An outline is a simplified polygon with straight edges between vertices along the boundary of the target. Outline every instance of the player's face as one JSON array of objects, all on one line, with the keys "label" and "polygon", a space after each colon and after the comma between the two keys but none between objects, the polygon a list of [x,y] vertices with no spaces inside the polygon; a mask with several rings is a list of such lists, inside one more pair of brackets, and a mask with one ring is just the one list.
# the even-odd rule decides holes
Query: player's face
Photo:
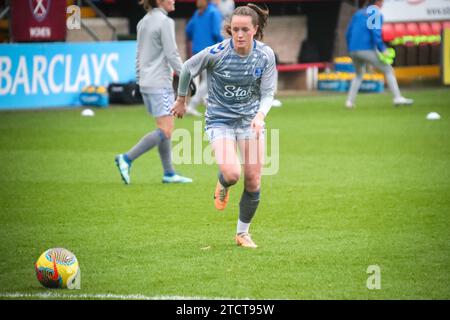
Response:
[{"label": "player's face", "polygon": [[158,0],[159,6],[159,7],[163,8],[166,12],[171,12],[175,10],[175,0],[160,0],[159,2]]},{"label": "player's face", "polygon": [[208,0],[197,0],[196,3],[197,8],[202,9],[206,8],[208,5]]},{"label": "player's face", "polygon": [[236,15],[232,17],[231,24],[231,32],[233,41],[236,51],[240,54],[248,54],[251,50],[253,43],[253,39],[256,33],[257,29],[252,23],[252,18],[249,16],[242,16]]}]

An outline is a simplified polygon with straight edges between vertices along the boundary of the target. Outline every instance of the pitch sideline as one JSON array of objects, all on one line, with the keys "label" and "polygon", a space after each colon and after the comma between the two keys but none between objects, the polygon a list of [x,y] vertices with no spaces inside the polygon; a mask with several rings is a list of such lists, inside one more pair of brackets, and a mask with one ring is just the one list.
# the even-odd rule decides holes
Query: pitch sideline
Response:
[{"label": "pitch sideline", "polygon": [[156,296],[148,296],[140,294],[123,295],[117,294],[73,294],[49,293],[25,293],[16,292],[12,293],[0,293],[0,298],[16,298],[18,299],[23,298],[52,299],[59,299],[63,298],[70,299],[96,299],[103,300],[101,299],[112,300],[237,300],[235,299],[244,300],[249,300],[249,298],[237,298],[215,297],[187,296],[172,296],[168,295]]}]

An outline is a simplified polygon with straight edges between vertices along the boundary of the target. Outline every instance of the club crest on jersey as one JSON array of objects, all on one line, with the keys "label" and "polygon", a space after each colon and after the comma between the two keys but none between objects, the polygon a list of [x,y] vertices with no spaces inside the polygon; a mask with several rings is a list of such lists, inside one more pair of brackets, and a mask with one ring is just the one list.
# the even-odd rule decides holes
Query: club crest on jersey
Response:
[{"label": "club crest on jersey", "polygon": [[262,74],[262,68],[258,67],[257,66],[254,70],[253,75],[254,78],[260,78]]},{"label": "club crest on jersey", "polygon": [[221,42],[220,44],[212,48],[211,47],[210,53],[212,54],[216,54],[225,49],[225,48]]}]

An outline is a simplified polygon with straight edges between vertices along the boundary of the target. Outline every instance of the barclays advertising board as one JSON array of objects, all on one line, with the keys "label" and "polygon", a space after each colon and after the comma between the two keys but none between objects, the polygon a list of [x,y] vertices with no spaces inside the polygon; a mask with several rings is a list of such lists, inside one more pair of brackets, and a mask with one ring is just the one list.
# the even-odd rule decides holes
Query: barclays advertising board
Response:
[{"label": "barclays advertising board", "polygon": [[54,43],[16,44],[0,44],[0,110],[44,108],[48,107],[79,106],[79,95],[83,87],[89,85],[107,85],[112,82],[126,82],[135,80],[135,65],[136,41],[120,41],[118,42]]}]

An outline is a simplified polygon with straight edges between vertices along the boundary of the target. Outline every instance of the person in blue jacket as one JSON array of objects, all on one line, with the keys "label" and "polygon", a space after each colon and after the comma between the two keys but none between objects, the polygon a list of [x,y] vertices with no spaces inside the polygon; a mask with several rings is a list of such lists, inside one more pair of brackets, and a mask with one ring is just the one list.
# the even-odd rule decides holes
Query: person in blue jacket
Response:
[{"label": "person in blue jacket", "polygon": [[[222,31],[223,19],[222,15],[215,3],[213,3],[209,0],[196,0],[197,9],[188,23],[186,27],[186,38],[191,42],[192,54],[193,55],[197,54],[205,48],[223,41]],[[195,109],[199,104],[203,102],[207,95],[207,83],[206,74],[205,72],[201,74],[201,80],[196,93],[191,99],[187,108],[187,114],[198,116],[202,115]]]},{"label": "person in blue jacket", "polygon": [[356,76],[351,85],[346,103],[346,107],[351,109],[355,107],[355,99],[362,83],[366,65],[369,64],[373,66],[384,74],[388,85],[394,97],[393,101],[395,105],[409,105],[413,104],[414,100],[404,98],[401,94],[392,66],[383,62],[380,57],[387,56],[388,54],[387,48],[382,39],[382,32],[383,18],[381,11],[384,0],[369,0],[367,6],[356,12],[352,18],[347,30],[346,38],[349,54],[353,61],[356,71]]}]

